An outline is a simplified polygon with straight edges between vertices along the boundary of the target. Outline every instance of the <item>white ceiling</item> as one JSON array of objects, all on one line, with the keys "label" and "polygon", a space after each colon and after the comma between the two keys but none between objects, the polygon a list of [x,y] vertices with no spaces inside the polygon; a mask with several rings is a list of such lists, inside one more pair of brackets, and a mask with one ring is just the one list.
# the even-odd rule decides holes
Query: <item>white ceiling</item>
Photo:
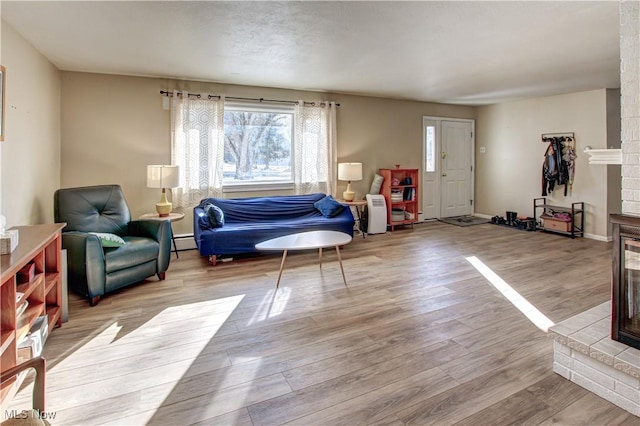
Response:
[{"label": "white ceiling", "polygon": [[476,1],[352,2],[243,2],[75,1],[17,2],[2,0],[1,17],[61,70],[173,78],[270,87],[313,90],[470,105],[488,104],[518,99],[598,89],[619,87],[619,1],[584,2],[574,1],[493,2]]}]

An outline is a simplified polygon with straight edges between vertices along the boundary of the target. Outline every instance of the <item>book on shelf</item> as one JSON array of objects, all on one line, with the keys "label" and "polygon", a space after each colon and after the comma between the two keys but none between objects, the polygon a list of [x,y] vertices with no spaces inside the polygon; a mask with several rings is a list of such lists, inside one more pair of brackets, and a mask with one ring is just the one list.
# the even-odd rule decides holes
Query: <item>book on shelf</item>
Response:
[{"label": "book on shelf", "polygon": [[415,200],[415,188],[405,188],[403,194],[403,200],[406,201],[411,201]]}]

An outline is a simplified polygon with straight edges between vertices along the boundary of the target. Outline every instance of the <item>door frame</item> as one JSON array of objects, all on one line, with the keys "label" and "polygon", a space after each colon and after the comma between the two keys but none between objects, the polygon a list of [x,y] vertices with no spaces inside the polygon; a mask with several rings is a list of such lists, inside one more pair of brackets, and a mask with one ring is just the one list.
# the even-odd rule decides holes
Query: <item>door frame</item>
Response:
[{"label": "door frame", "polygon": [[[475,162],[475,119],[465,119],[448,117],[428,116],[423,116],[422,127],[422,131],[423,135],[422,140],[422,174],[420,178],[423,182],[422,188],[426,188],[424,180],[426,171],[426,131],[427,121],[436,122],[436,135],[435,148],[437,161],[435,163],[435,187],[434,202],[437,215],[436,219],[442,217],[441,207],[441,186],[442,182],[441,169],[441,122],[446,121],[464,122],[471,124],[470,158],[471,170],[470,186],[469,191],[471,202],[470,210],[471,214],[475,214],[475,175],[476,171]],[[423,211],[423,205],[426,201],[423,189],[421,195],[422,202],[420,206],[420,211]]]}]

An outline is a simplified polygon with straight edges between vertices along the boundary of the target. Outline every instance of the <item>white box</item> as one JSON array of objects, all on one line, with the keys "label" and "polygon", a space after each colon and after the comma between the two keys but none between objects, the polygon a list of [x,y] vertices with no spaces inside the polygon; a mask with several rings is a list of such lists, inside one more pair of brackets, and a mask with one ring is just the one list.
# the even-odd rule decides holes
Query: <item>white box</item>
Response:
[{"label": "white box", "polygon": [[2,255],[9,254],[14,251],[18,244],[19,240],[19,230],[9,230],[0,234],[0,254]]},{"label": "white box", "polygon": [[29,334],[35,334],[39,335],[39,338],[43,346],[44,346],[48,336],[48,315],[42,315],[35,320],[30,330]]},{"label": "white box", "polygon": [[37,318],[34,323],[29,332],[22,341],[18,343],[18,350],[26,348],[30,348],[32,357],[38,356],[42,353],[43,347],[48,336],[48,317],[45,315]]}]

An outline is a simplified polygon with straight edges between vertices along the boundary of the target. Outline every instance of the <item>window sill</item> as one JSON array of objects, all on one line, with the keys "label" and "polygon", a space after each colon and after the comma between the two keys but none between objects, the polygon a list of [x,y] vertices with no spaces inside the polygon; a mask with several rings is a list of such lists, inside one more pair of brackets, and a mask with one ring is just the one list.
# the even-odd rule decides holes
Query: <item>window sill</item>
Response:
[{"label": "window sill", "polygon": [[293,190],[294,186],[293,182],[279,182],[275,183],[253,183],[233,184],[229,184],[223,185],[223,193],[246,192],[272,191],[285,190]]}]

